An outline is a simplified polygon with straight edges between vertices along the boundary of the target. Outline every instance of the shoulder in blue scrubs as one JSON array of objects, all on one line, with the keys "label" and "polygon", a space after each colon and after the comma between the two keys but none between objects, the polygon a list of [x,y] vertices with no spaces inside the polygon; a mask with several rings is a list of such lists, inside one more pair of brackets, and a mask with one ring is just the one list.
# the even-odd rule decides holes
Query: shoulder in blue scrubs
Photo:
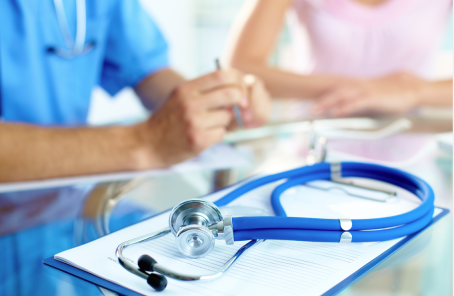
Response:
[{"label": "shoulder in blue scrubs", "polygon": [[[110,0],[106,1],[86,0],[87,23],[85,43],[94,42],[96,47],[88,54],[71,59],[66,59],[48,51],[48,47],[57,47],[66,48],[57,18],[53,0],[30,1],[26,0],[0,1],[0,52],[1,56],[2,116],[5,121],[24,122],[43,125],[55,125],[78,126],[86,124],[92,89],[95,85],[99,85],[112,95],[128,86],[134,86],[147,76],[168,67],[167,44],[159,29],[146,13],[137,0]],[[75,0],[64,0],[63,4],[72,38],[76,36],[76,7]]]}]

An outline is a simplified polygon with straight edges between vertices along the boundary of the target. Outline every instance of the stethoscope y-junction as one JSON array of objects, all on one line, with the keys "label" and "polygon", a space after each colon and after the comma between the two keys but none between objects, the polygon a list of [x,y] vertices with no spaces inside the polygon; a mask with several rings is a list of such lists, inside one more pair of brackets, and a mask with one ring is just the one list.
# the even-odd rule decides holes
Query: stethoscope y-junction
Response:
[{"label": "stethoscope y-junction", "polygon": [[[230,192],[214,203],[198,199],[184,201],[174,207],[169,216],[169,228],[124,242],[118,246],[116,253],[120,264],[129,271],[147,280],[148,284],[158,291],[163,290],[167,284],[166,276],[174,279],[186,281],[211,280],[219,277],[249,248],[267,239],[278,240],[343,243],[385,241],[409,235],[422,230],[431,222],[434,209],[434,195],[430,185],[417,177],[405,172],[392,168],[371,164],[350,162],[340,163],[321,163],[255,179]],[[398,186],[416,195],[422,202],[418,207],[406,213],[389,217],[369,219],[328,219],[288,217],[280,201],[281,194],[289,188],[317,180],[335,180],[341,177],[357,177],[377,180]],[[176,247],[181,253],[190,258],[198,258],[208,255],[214,247],[216,239],[225,240],[226,244],[232,244],[236,241],[251,241],[242,247],[216,272],[203,275],[192,275],[173,270],[161,265],[148,255],[144,255],[139,258],[137,266],[123,257],[122,251],[129,246],[161,237],[171,232],[175,237]],[[261,186],[283,179],[287,180],[275,188],[271,195],[271,204],[276,216],[235,217],[229,216],[223,217],[218,207],[225,206],[244,194]]]},{"label": "stethoscope y-junction", "polygon": [[79,56],[82,56],[88,53],[94,48],[95,44],[93,41],[85,44],[86,30],[86,5],[85,0],[76,0],[76,35],[74,41],[70,32],[62,0],[54,0],[54,5],[60,30],[67,48],[63,48],[51,46],[46,49],[50,53],[54,53],[59,56],[68,59],[72,59]]}]

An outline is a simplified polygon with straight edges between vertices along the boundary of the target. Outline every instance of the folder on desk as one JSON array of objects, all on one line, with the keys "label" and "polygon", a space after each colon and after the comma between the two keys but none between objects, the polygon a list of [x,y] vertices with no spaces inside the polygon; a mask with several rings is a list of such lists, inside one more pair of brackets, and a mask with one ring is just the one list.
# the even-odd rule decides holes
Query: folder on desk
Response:
[{"label": "folder on desk", "polygon": [[[387,242],[341,244],[268,240],[253,248],[242,256],[221,278],[211,282],[184,282],[168,279],[168,286],[162,294],[209,295],[273,295],[279,294],[312,295],[334,295],[364,275],[371,269],[416,237],[420,233]],[[116,247],[122,242],[167,227],[168,211],[154,217],[73,249],[63,252],[45,260],[44,263],[102,287],[124,295],[150,295],[155,293],[145,280],[128,272],[119,265],[115,256]],[[309,184],[313,186],[298,186],[285,191],[281,197],[283,205],[289,216],[297,216],[327,218],[371,218],[395,215],[415,208],[419,204],[404,192],[386,202],[362,198],[340,191],[330,192],[318,189],[316,184]],[[174,238],[171,234],[161,238],[130,247],[123,254],[134,263],[142,254],[149,254],[160,263],[174,269],[194,274],[204,274],[212,272],[222,265],[246,242],[238,242],[228,246],[222,241],[218,241],[212,253],[202,259],[186,259],[174,247]],[[269,184],[248,193],[231,204],[233,206],[251,206],[272,212],[269,197],[276,184]],[[208,201],[215,201],[237,186],[233,186],[205,197]],[[446,209],[436,208],[433,222],[429,227],[448,213]]]}]

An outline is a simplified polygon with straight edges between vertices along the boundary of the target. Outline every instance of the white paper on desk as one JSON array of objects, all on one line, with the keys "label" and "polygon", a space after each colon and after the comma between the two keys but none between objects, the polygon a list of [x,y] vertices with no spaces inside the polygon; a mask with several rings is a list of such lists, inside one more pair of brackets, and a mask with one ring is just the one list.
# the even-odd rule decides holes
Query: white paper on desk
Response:
[{"label": "white paper on desk", "polygon": [[124,180],[176,173],[182,173],[214,169],[222,169],[250,165],[250,160],[230,145],[224,144],[219,144],[206,150],[197,157],[185,162],[178,164],[167,169],[139,171],[135,172],[123,172],[73,177],[59,178],[37,181],[4,183],[0,183],[0,192],[18,191],[42,188],[46,188],[66,186],[75,184],[86,183],[92,183]]},{"label": "white paper on desk", "polygon": [[[170,279],[164,294],[169,295],[270,295],[286,294],[303,295],[321,295],[401,240],[397,239],[392,241],[372,243],[358,243],[348,244],[283,241],[269,240],[258,245],[242,256],[223,277],[212,282],[182,282]],[[156,217],[114,233],[82,246],[57,254],[55,258],[127,288],[146,295],[151,295],[155,292],[147,284],[145,280],[126,271],[116,262],[115,251],[117,246],[124,241],[167,227],[168,212]],[[357,218],[390,216],[405,212],[416,207],[418,203],[404,198],[396,198],[388,203],[378,202],[337,193],[331,193],[303,186],[298,186],[285,192],[282,196],[282,202],[289,216],[298,216],[332,218],[346,217]],[[165,264],[171,268],[189,273],[211,273],[221,266],[245,242],[237,242],[232,246],[227,246],[221,241],[217,242],[213,252],[203,259],[185,259],[176,251],[173,235],[168,235],[162,238],[130,247],[124,251],[125,256],[135,262],[142,254],[149,254],[161,264]],[[231,204],[258,207],[271,212],[268,196],[276,184],[270,184],[246,194]],[[233,188],[229,188],[211,195],[206,199],[214,201]]]}]

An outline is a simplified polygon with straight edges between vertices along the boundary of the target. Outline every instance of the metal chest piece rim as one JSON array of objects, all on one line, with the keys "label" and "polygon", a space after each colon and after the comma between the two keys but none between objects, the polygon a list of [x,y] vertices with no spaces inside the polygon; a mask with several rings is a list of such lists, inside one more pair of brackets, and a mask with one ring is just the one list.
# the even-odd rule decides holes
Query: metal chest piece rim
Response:
[{"label": "metal chest piece rim", "polygon": [[198,258],[203,257],[210,253],[215,244],[215,234],[209,227],[223,221],[223,215],[216,205],[208,201],[199,199],[191,199],[182,202],[173,208],[169,216],[169,228],[174,235],[177,248],[181,253],[190,258]]}]

